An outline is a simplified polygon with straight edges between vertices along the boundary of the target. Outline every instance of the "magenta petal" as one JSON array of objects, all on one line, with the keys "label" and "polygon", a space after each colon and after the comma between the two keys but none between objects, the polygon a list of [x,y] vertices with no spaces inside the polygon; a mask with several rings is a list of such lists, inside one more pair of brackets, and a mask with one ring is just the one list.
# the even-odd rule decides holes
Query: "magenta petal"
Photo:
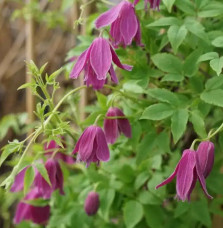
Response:
[{"label": "magenta petal", "polygon": [[108,72],[111,66],[112,61],[112,57],[110,49],[110,45],[108,41],[105,39],[100,37],[96,39],[95,40],[93,43],[90,55],[90,59],[91,65],[93,69],[97,76],[97,79],[102,80],[106,79],[106,75]]},{"label": "magenta petal", "polygon": [[136,34],[138,29],[138,25],[137,20],[134,9],[131,3],[127,4],[125,4],[125,6],[123,8],[121,17],[120,28],[121,33],[124,40],[125,45],[129,45],[133,42],[132,41]]},{"label": "magenta petal", "polygon": [[82,137],[80,141],[79,152],[79,156],[81,161],[87,161],[91,154],[93,149],[93,145],[95,138],[96,133],[97,131],[97,127],[95,126],[89,126],[84,132]]},{"label": "magenta petal", "polygon": [[115,48],[120,44],[122,44],[122,35],[120,31],[120,18],[117,18],[116,21],[113,22],[111,26],[110,32],[111,36],[113,39],[112,38],[112,43]]},{"label": "magenta petal", "polygon": [[72,156],[58,152],[55,156],[55,159],[60,160],[61,160],[67,164],[74,164],[75,162],[74,158]]},{"label": "magenta petal", "polygon": [[63,173],[59,163],[57,161],[56,166],[56,171],[57,169],[56,174],[56,184],[55,189],[59,189],[61,195],[64,195],[65,194],[63,188],[63,181],[64,183]]},{"label": "magenta petal", "polygon": [[97,147],[98,145],[96,155],[98,159],[98,160],[103,161],[108,161],[110,158],[110,154],[106,139],[105,135],[103,131],[100,127],[97,127],[97,139],[96,137],[97,143]]},{"label": "magenta petal", "polygon": [[208,198],[212,199],[213,197],[210,195],[209,194],[206,188],[206,184],[205,179],[202,172],[199,162],[197,152],[196,154],[196,169],[199,181],[203,190],[205,194]]},{"label": "magenta petal", "polygon": [[40,207],[30,206],[31,219],[34,223],[39,224],[45,225],[49,219],[50,215],[50,207],[48,206]]},{"label": "magenta petal", "polygon": [[16,209],[14,220],[13,219],[14,224],[19,224],[21,221],[26,220],[30,220],[31,218],[30,205],[26,204],[22,202],[19,202]]},{"label": "magenta petal", "polygon": [[203,174],[204,178],[207,178],[211,171],[214,163],[214,145],[213,143],[208,141],[203,141],[205,142],[201,142],[198,147],[197,152],[198,157],[198,161],[200,165],[201,171]]},{"label": "magenta petal", "polygon": [[132,70],[132,66],[124,64],[121,63],[117,55],[111,46],[110,47],[112,55],[112,59],[113,61],[119,68],[124,69],[128,71],[131,71]]},{"label": "magenta petal", "polygon": [[29,166],[26,167],[16,175],[14,182],[10,190],[11,192],[15,192],[22,191],[24,186],[24,179],[26,171]]},{"label": "magenta petal", "polygon": [[177,182],[176,186],[177,192],[178,197],[183,201],[187,200],[188,198],[189,193],[191,189],[191,187],[195,177],[194,176],[193,170],[194,170],[196,164],[195,153],[194,151],[190,150],[185,150],[183,155],[179,163],[177,174]]},{"label": "magenta petal", "polygon": [[139,0],[134,0],[134,4],[133,2],[134,5],[138,4]]},{"label": "magenta petal", "polygon": [[[126,137],[131,138],[132,136],[131,130],[131,126],[128,119],[126,117],[125,119],[123,118],[124,119],[119,118],[118,120],[117,118],[118,124],[118,125],[120,132],[122,132]],[[116,116],[125,116],[123,112],[118,108],[115,108]]]},{"label": "magenta petal", "polygon": [[[117,139],[119,135],[118,128],[118,124],[117,119],[106,119],[105,117],[104,124],[104,130],[106,138],[108,143],[113,144]],[[107,113],[106,116],[116,116],[116,113],[114,109],[112,108],[110,108]]]},{"label": "magenta petal", "polygon": [[97,29],[108,25],[115,21],[118,17],[121,9],[122,9],[123,4],[125,4],[125,0],[124,0],[116,6],[114,7],[102,14],[96,19],[95,24]]},{"label": "magenta petal", "polygon": [[118,83],[118,79],[114,70],[113,66],[111,64],[111,67],[109,71],[109,72],[111,76],[112,81],[117,84]]},{"label": "magenta petal", "polygon": [[83,69],[88,57],[90,49],[92,48],[90,47],[82,53],[79,57],[70,74],[70,78],[77,78]]},{"label": "magenta petal", "polygon": [[86,213],[90,216],[96,214],[98,210],[100,203],[99,199],[99,195],[95,192],[90,192],[87,197],[85,201],[84,208]]},{"label": "magenta petal", "polygon": [[137,21],[138,27],[137,32],[135,36],[135,40],[137,44],[138,45],[142,47],[144,46],[141,41],[141,29],[140,24],[138,19],[137,17]]},{"label": "magenta petal", "polygon": [[168,178],[158,185],[156,186],[156,190],[157,189],[169,183],[173,180],[177,173],[178,169],[179,163],[178,163],[174,171]]}]

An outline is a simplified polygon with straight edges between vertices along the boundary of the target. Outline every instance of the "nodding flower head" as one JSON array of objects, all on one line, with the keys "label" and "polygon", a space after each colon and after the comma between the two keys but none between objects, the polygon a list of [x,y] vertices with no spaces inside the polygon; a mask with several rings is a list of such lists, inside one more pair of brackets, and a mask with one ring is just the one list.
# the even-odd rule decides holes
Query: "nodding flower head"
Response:
[{"label": "nodding flower head", "polygon": [[[117,139],[120,133],[123,133],[126,137],[131,138],[131,126],[127,118],[125,118],[109,119],[105,118],[104,123],[104,129],[107,142],[113,144]],[[125,116],[122,111],[118,108],[114,107],[110,107],[106,114],[107,117],[115,117],[115,116],[119,117],[123,117]]]},{"label": "nodding flower head", "polygon": [[198,155],[195,151],[187,149],[188,150],[184,150],[183,154],[175,169],[175,170],[169,177],[156,187],[156,189],[170,182],[176,177],[176,188],[177,196],[176,194],[177,199],[184,201],[186,200],[190,201],[190,196],[196,184],[196,183],[198,179],[200,183],[203,190],[205,194],[208,198],[212,198],[208,193],[206,187],[205,178],[204,178],[202,170],[198,161]]},{"label": "nodding flower head", "polygon": [[14,223],[17,224],[24,220],[28,220],[33,222],[34,223],[43,225],[47,225],[46,224],[49,219],[50,213],[50,208],[47,204],[47,206],[39,207],[41,206],[34,206],[27,203],[24,201],[33,200],[34,200],[42,197],[37,188],[34,188],[27,194],[23,201],[22,201],[18,203],[14,219]]},{"label": "nodding flower head", "polygon": [[88,49],[83,52],[79,57],[77,61],[70,74],[70,78],[77,78],[83,70],[84,72],[84,80],[86,85],[88,86],[92,85],[95,90],[100,89],[103,87],[107,80],[106,78],[108,73],[109,73],[113,82],[117,84],[118,83],[118,79],[115,73],[112,63],[113,62],[120,68],[126,70],[131,71],[132,66],[126,65],[121,63],[118,57],[108,41],[100,36],[94,40]]},{"label": "nodding flower head", "polygon": [[97,213],[100,203],[99,199],[99,195],[95,192],[90,192],[87,197],[85,201],[84,208],[87,215],[90,216],[95,215]]},{"label": "nodding flower head", "polygon": [[93,125],[89,127],[85,129],[85,130],[80,137],[77,143],[73,152],[73,154],[78,152],[77,156],[77,160],[81,161],[86,162],[87,166],[89,166],[91,162],[94,162],[98,164],[101,160],[105,162],[109,160],[110,156],[109,150],[104,132],[100,127]]},{"label": "nodding flower head", "polygon": [[125,47],[131,44],[134,39],[139,46],[143,46],[141,42],[141,31],[139,21],[136,15],[134,7],[134,4],[130,3],[129,1],[123,0],[116,6],[115,6],[98,17],[95,22],[96,28],[99,28],[111,25],[110,36],[111,34],[112,40],[111,38],[112,43],[115,48],[119,46],[120,45]]}]

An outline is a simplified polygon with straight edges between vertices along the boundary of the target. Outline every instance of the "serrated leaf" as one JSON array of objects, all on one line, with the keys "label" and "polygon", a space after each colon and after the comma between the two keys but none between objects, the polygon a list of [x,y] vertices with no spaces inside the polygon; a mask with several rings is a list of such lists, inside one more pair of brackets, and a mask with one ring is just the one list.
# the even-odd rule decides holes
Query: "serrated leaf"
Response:
[{"label": "serrated leaf", "polygon": [[55,81],[55,79],[63,70],[63,68],[61,68],[59,69],[50,75],[48,79],[48,82],[52,82],[54,79]]},{"label": "serrated leaf", "polygon": [[181,137],[185,131],[186,130],[186,126],[188,121],[188,110],[184,109],[179,110],[175,111],[171,119],[171,129],[173,136],[174,142],[177,143],[177,142]]},{"label": "serrated leaf", "polygon": [[223,107],[223,98],[222,100],[223,94],[223,90],[219,89],[215,89],[217,90],[204,91],[201,95],[201,98],[204,102],[218,106]]},{"label": "serrated leaf", "polygon": [[216,72],[218,76],[219,76],[222,71],[223,65],[223,57],[219,57],[221,58],[216,58],[211,60],[210,63],[211,68]]},{"label": "serrated leaf", "polygon": [[140,119],[144,119],[157,120],[161,120],[166,118],[172,115],[174,111],[173,110],[171,106],[166,104],[160,103],[159,104],[155,104],[150,106],[146,108],[142,115]]},{"label": "serrated leaf", "polygon": [[182,62],[176,57],[170,54],[164,53],[160,53],[153,56],[152,55],[152,60],[155,65],[160,69],[165,72],[172,73],[176,73],[181,74],[182,70]]},{"label": "serrated leaf", "polygon": [[177,106],[179,102],[178,98],[177,97],[174,93],[166,89],[155,88],[153,89],[149,89],[147,93],[148,93],[148,95],[162,102],[166,102],[175,106]]},{"label": "serrated leaf", "polygon": [[141,204],[139,202],[131,200],[132,201],[128,201],[124,206],[124,210],[123,208],[124,214],[124,221],[127,228],[131,228],[135,227],[135,225],[139,223],[143,216],[143,208]]},{"label": "serrated leaf", "polygon": [[171,25],[167,33],[168,37],[168,38],[173,49],[175,54],[176,54],[179,47],[181,45],[187,34],[187,30],[188,31],[184,25],[183,25],[180,27],[176,25],[173,25],[172,27]]},{"label": "serrated leaf", "polygon": [[51,184],[48,173],[43,163],[37,162],[36,164],[35,162],[35,166],[41,175],[50,186],[51,186]]},{"label": "serrated leaf", "polygon": [[35,172],[32,166],[31,166],[28,168],[27,169],[25,173],[24,180],[24,195],[26,195],[34,180],[35,176]]}]

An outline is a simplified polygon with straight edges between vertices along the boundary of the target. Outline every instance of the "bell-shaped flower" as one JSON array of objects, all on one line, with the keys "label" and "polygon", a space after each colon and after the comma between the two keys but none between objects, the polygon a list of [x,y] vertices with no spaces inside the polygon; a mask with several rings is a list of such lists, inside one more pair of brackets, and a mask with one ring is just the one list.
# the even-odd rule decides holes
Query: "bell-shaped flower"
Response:
[{"label": "bell-shaped flower", "polygon": [[[161,0],[144,0],[145,8],[147,11],[147,6],[149,2],[150,4],[150,8],[154,10],[157,10],[155,9],[159,10],[159,8]],[[139,1],[140,0],[135,0],[134,3],[135,6]]]},{"label": "bell-shaped flower", "polygon": [[120,45],[125,47],[131,44],[134,39],[138,45],[142,46],[141,39],[141,31],[139,21],[136,15],[134,7],[134,4],[130,3],[129,1],[123,0],[116,6],[115,6],[109,10],[102,14],[97,18],[95,24],[97,29],[98,28],[104,27],[110,25],[111,25],[110,36],[111,34],[112,39],[112,43],[115,48],[119,46]]},{"label": "bell-shaped flower", "polygon": [[63,184],[64,178],[63,180],[63,175],[59,162],[56,160],[51,158],[47,160],[45,164],[45,167],[47,171],[51,185],[45,180],[39,172],[37,172],[34,182],[34,184],[45,199],[46,199],[50,198],[52,193],[57,189],[59,189],[61,195],[65,194],[64,193],[63,188]]},{"label": "bell-shaped flower", "polygon": [[84,208],[87,215],[90,216],[95,215],[97,212],[100,204],[99,197],[98,193],[94,192],[90,192],[87,196],[87,197],[85,201]]},{"label": "bell-shaped flower", "polygon": [[73,154],[77,153],[78,151],[77,157],[77,161],[81,161],[86,162],[87,166],[88,167],[92,161],[98,164],[99,164],[100,160],[105,162],[109,160],[110,156],[109,150],[104,132],[100,127],[93,125],[89,127],[85,129],[85,130],[82,134],[77,142],[77,143],[73,152]]},{"label": "bell-shaped flower", "polygon": [[24,220],[28,220],[33,222],[34,223],[43,225],[47,225],[46,224],[49,219],[50,213],[50,208],[47,204],[47,206],[39,207],[41,206],[35,206],[31,205],[24,201],[33,200],[34,200],[42,197],[37,188],[34,188],[27,194],[23,201],[22,201],[18,203],[14,219],[14,223],[17,224]]},{"label": "bell-shaped flower", "polygon": [[106,82],[106,77],[109,72],[111,78],[114,83],[119,83],[113,67],[112,60],[119,68],[131,71],[132,66],[126,65],[121,63],[118,57],[108,41],[100,36],[94,40],[88,49],[83,52],[79,57],[76,63],[71,72],[70,77],[75,79],[79,76],[82,71],[84,71],[84,80],[87,86],[92,85],[94,89],[101,89]]},{"label": "bell-shaped flower", "polygon": [[[121,118],[113,119],[105,118],[104,123],[104,130],[106,138],[108,143],[112,144],[115,143],[115,142],[119,136],[120,133],[123,133],[126,137],[131,138],[131,126],[127,118]],[[106,117],[123,117],[125,116],[122,111],[118,108],[114,107],[110,107],[106,114]]]},{"label": "bell-shaped flower", "polygon": [[169,177],[156,187],[156,189],[157,189],[162,186],[167,184],[173,180],[175,176],[176,178],[176,190],[177,194],[176,197],[180,200],[184,201],[186,200],[190,201],[190,196],[196,184],[197,179],[200,183],[203,190],[205,194],[208,198],[212,198],[207,192],[205,180],[199,163],[197,161],[197,154],[195,151],[187,149],[188,150],[184,150],[182,157],[176,167],[175,170]]},{"label": "bell-shaped flower", "polygon": [[197,156],[198,162],[200,165],[201,171],[203,174],[204,178],[207,178],[211,171],[214,163],[214,145],[213,143],[208,141],[204,141],[199,144],[197,151]]}]

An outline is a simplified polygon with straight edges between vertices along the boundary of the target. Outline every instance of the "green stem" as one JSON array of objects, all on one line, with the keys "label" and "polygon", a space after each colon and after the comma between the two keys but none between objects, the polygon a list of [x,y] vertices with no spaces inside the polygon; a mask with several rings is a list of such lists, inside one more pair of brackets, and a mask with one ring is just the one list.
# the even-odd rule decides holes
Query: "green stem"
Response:
[{"label": "green stem", "polygon": [[191,146],[190,149],[194,150],[194,145],[195,147],[196,142],[206,141],[211,139],[213,137],[223,129],[223,123],[212,133],[211,134],[212,130],[209,132],[208,137],[207,137],[203,139],[196,139],[193,141]]},{"label": "green stem", "polygon": [[[41,134],[43,130],[47,125],[50,121],[52,117],[53,117],[55,113],[61,105],[67,98],[68,97],[72,94],[77,92],[82,89],[86,88],[86,86],[82,86],[72,90],[63,97],[58,103],[52,111],[48,118],[47,118],[43,124],[43,126],[41,126],[32,134],[34,134],[33,136],[26,147],[26,148],[21,156],[19,161],[12,171],[12,172],[8,178],[1,184],[1,186],[5,185],[9,179],[11,179],[13,180],[15,176],[18,172],[22,163],[22,162],[26,155],[30,147],[35,141],[40,134]],[[27,139],[23,140],[26,141]]]}]

